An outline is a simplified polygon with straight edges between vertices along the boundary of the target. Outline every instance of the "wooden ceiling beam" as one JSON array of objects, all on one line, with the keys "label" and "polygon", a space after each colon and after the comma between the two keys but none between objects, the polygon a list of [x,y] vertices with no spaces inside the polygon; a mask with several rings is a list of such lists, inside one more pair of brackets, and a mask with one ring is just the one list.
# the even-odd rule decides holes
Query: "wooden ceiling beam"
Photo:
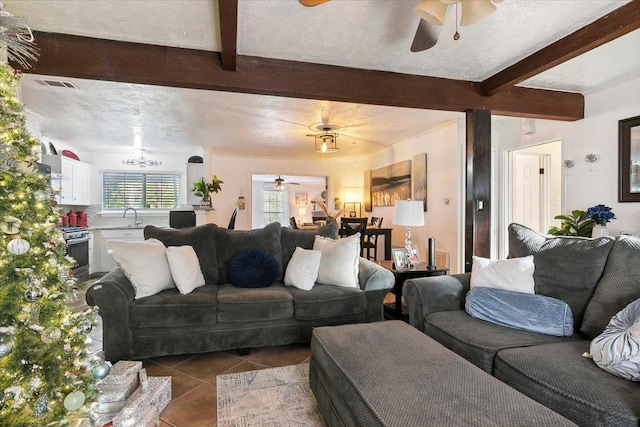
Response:
[{"label": "wooden ceiling beam", "polygon": [[626,34],[640,28],[640,0],[634,0],[630,2],[588,25],[534,53],[483,81],[481,85],[483,95],[494,95],[534,76]]},{"label": "wooden ceiling beam", "polygon": [[237,63],[237,26],[238,4],[238,0],[218,0],[219,16],[221,39],[222,69],[229,71],[236,71]]},{"label": "wooden ceiling beam", "polygon": [[116,41],[52,33],[35,32],[35,39],[40,51],[39,60],[23,72],[45,75],[177,87],[357,103],[449,111],[490,110],[492,114],[571,121],[584,118],[584,98],[581,94],[515,87],[490,97],[481,96],[479,83],[473,82],[282,60],[244,56],[238,56],[237,72],[230,73],[223,71],[221,56],[208,51]]}]

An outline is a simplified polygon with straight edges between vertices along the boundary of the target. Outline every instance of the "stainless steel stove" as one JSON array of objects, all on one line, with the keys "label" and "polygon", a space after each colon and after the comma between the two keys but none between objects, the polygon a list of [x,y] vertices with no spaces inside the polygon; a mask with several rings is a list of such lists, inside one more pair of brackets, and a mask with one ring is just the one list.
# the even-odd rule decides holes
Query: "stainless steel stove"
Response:
[{"label": "stainless steel stove", "polygon": [[91,238],[91,232],[85,227],[59,227],[63,234],[67,247],[67,254],[72,257],[75,261],[72,271],[74,275],[79,282],[89,279],[89,241]]}]

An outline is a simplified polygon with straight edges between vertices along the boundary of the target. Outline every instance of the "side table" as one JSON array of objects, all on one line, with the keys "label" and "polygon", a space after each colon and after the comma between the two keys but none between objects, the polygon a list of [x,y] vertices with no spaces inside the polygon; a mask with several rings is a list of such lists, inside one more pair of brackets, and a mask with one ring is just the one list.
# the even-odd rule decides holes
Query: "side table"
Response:
[{"label": "side table", "polygon": [[[385,314],[389,314],[389,318],[405,320],[402,311],[402,294],[404,282],[409,279],[425,277],[438,276],[446,275],[448,273],[448,269],[439,269],[429,270],[426,263],[419,264],[409,269],[397,270],[393,267],[393,261],[379,261],[376,263],[385,268],[393,273],[395,277],[395,283],[391,291],[395,296],[395,307],[389,310],[385,306]],[[391,313],[386,313],[388,311]]]}]

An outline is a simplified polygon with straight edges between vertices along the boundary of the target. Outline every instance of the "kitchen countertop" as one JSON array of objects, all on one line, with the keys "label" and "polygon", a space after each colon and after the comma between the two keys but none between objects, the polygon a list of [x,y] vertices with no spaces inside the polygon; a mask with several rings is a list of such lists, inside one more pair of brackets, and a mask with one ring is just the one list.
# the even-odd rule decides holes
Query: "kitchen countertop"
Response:
[{"label": "kitchen countertop", "polygon": [[[105,226],[92,226],[88,227],[89,232],[90,231],[101,230],[131,230],[144,229],[145,225],[137,226],[136,227],[124,225],[107,225]],[[166,228],[164,227],[158,227],[161,228]],[[147,224],[147,225],[151,225],[152,224]]]}]

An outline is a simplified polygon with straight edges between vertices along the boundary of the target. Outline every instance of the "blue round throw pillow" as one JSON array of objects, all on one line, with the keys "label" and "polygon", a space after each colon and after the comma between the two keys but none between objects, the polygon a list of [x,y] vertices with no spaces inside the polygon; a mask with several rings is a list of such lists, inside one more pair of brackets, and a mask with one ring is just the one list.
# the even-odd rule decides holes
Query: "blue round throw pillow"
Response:
[{"label": "blue round throw pillow", "polygon": [[240,251],[234,255],[229,264],[228,270],[229,280],[234,286],[244,288],[250,288],[269,287],[276,279],[279,272],[279,266],[277,260],[272,255],[261,249],[249,248]]}]

